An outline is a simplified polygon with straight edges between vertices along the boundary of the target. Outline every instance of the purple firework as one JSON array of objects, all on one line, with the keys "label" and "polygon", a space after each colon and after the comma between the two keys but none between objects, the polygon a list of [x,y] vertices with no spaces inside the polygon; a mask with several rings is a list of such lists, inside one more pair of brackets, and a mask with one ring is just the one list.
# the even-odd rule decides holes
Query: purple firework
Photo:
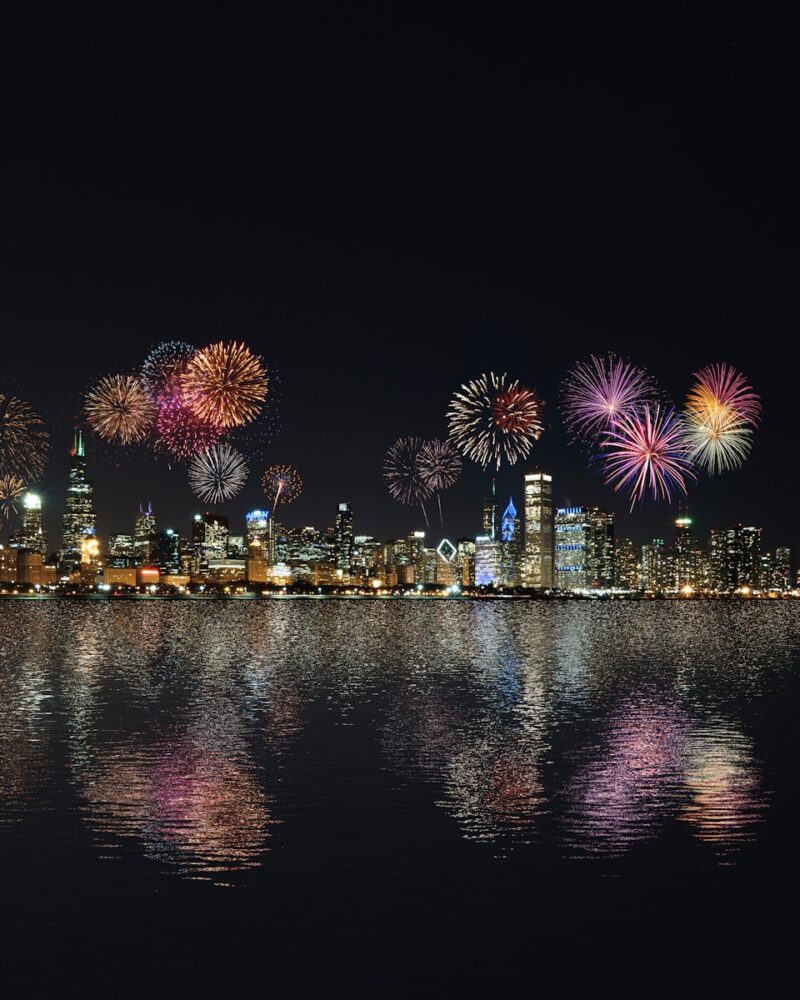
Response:
[{"label": "purple firework", "polygon": [[564,383],[562,399],[562,410],[565,422],[575,438],[591,439],[613,427],[620,418],[631,415],[636,408],[653,397],[655,389],[653,381],[644,370],[612,354],[605,357],[591,356],[588,362],[580,362],[570,371]]},{"label": "purple firework", "polygon": [[645,405],[637,413],[620,415],[606,432],[602,443],[606,483],[612,485],[615,491],[627,490],[631,501],[631,509],[649,492],[654,500],[662,499],[669,503],[676,492],[687,493],[686,480],[696,478],[689,455],[686,426],[682,417],[673,407],[662,408],[658,405]]}]

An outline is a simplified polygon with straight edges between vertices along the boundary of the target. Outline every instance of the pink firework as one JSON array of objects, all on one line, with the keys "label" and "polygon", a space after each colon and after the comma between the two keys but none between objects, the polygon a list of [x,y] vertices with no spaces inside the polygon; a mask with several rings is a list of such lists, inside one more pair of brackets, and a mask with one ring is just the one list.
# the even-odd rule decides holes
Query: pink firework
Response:
[{"label": "pink firework", "polygon": [[745,377],[729,364],[722,362],[709,365],[694,373],[697,381],[688,395],[687,408],[694,416],[701,420],[723,417],[728,420],[740,421],[754,427],[758,424],[761,414],[761,403],[759,395],[752,389]]},{"label": "pink firework", "polygon": [[687,493],[686,480],[696,478],[690,459],[685,424],[680,414],[672,407],[663,408],[658,405],[645,405],[637,413],[620,416],[606,433],[602,442],[606,484],[613,485],[614,491],[627,490],[631,501],[631,510],[649,492],[654,500],[662,499],[669,503],[676,492]]},{"label": "pink firework", "polygon": [[653,381],[644,370],[612,354],[605,357],[591,356],[588,362],[579,362],[569,373],[564,384],[562,400],[562,411],[569,430],[577,438],[590,439],[612,427],[620,417],[631,414],[641,404],[652,398],[655,387]]},{"label": "pink firework", "polygon": [[222,428],[197,416],[187,403],[178,396],[165,395],[158,399],[158,410],[155,422],[155,441],[157,449],[166,451],[177,460],[190,460],[196,455],[207,450],[218,443],[223,433]]}]

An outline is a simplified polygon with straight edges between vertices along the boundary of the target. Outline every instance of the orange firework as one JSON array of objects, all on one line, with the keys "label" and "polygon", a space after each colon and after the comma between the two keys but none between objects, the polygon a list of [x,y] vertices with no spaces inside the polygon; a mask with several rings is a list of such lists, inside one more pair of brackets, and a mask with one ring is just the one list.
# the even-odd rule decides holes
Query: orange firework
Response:
[{"label": "orange firework", "polygon": [[0,474],[17,476],[30,482],[39,478],[44,470],[49,446],[49,438],[41,418],[27,403],[15,397],[8,397],[0,392]]},{"label": "orange firework", "polygon": [[187,364],[185,372],[180,377],[180,386],[187,403],[198,417],[224,428],[230,428],[247,424],[259,414],[268,391],[268,375],[262,359],[253,354],[244,343],[220,341],[198,351]]},{"label": "orange firework", "polygon": [[540,420],[542,404],[535,391],[514,384],[499,393],[492,402],[492,413],[496,426],[506,434],[540,434],[543,428]]}]

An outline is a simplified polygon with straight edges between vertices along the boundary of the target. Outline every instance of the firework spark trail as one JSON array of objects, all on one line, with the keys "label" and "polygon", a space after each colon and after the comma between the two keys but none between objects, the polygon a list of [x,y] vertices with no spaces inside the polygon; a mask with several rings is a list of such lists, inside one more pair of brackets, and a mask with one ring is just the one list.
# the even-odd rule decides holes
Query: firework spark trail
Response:
[{"label": "firework spark trail", "polygon": [[436,495],[440,518],[440,524],[444,525],[441,498],[441,492],[453,486],[460,476],[462,469],[461,457],[451,441],[446,440],[433,439],[424,443],[420,450],[419,457],[420,474],[424,482]]},{"label": "firework spark trail", "polygon": [[175,397],[178,380],[185,372],[189,362],[196,353],[196,348],[189,344],[179,341],[167,341],[159,344],[149,352],[141,367],[141,381],[148,394],[156,401],[162,396]]},{"label": "firework spark trail", "polygon": [[300,494],[302,490],[302,480],[298,472],[293,467],[286,465],[275,465],[267,469],[262,478],[262,486],[268,498],[273,498],[271,515],[274,519],[275,512],[280,502],[288,504],[294,501]]},{"label": "firework spark trail", "polygon": [[180,385],[190,406],[199,417],[227,429],[243,425],[253,420],[260,412],[268,391],[268,375],[262,359],[253,354],[245,344],[234,342],[217,342],[196,352],[180,377]]},{"label": "firework spark trail", "polygon": [[4,474],[0,476],[0,517],[7,520],[13,515],[18,513],[18,503],[25,489],[25,485],[22,479],[13,474]]},{"label": "firework spark trail", "polygon": [[37,480],[43,474],[49,447],[49,436],[39,415],[25,402],[15,397],[10,397],[0,393],[0,474],[17,476],[28,482]]},{"label": "firework spark trail", "polygon": [[761,414],[761,403],[759,395],[752,389],[745,377],[729,364],[723,362],[709,365],[694,373],[697,381],[688,394],[686,406],[688,412],[702,420],[714,415],[734,416],[744,423],[753,427],[757,427]]},{"label": "firework spark trail", "polygon": [[432,489],[423,477],[421,467],[421,452],[425,443],[418,437],[405,437],[397,440],[387,451],[383,465],[383,476],[390,494],[398,502],[411,506],[420,505],[427,525],[429,524],[424,502],[431,496]]},{"label": "firework spark trail", "polygon": [[604,357],[591,356],[588,362],[581,362],[574,366],[565,380],[562,392],[562,412],[569,431],[576,438],[591,440],[611,427],[620,416],[632,414],[641,404],[652,400],[655,393],[655,384],[644,370],[612,354]]},{"label": "firework spark trail", "polygon": [[505,373],[499,376],[490,373],[461,386],[461,391],[455,393],[447,413],[450,438],[462,454],[478,463],[485,469],[492,464],[498,471],[504,459],[510,465],[527,456],[544,429],[541,419],[543,403],[535,391],[519,385],[518,381],[509,382]]},{"label": "firework spark trail", "polygon": [[111,375],[101,379],[99,383],[86,394],[85,411],[90,424],[99,436],[113,443],[127,445],[142,441],[150,433],[156,414],[156,407],[137,377],[126,375]]},{"label": "firework spark trail", "polygon": [[690,458],[685,424],[682,417],[671,407],[663,408],[658,405],[643,406],[636,414],[620,416],[606,433],[602,443],[606,483],[612,485],[615,491],[628,490],[631,501],[631,511],[648,491],[654,500],[663,499],[670,503],[675,492],[687,493],[686,480],[696,478]]},{"label": "firework spark trail", "polygon": [[199,499],[212,503],[219,503],[231,499],[241,491],[247,478],[248,470],[242,455],[223,442],[195,456],[189,467],[189,480],[192,490]]}]

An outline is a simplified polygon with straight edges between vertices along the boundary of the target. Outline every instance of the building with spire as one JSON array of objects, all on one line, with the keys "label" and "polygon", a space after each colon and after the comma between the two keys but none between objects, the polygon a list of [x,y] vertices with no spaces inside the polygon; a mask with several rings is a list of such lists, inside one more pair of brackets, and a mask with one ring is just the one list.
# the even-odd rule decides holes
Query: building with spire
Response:
[{"label": "building with spire", "polygon": [[81,564],[82,544],[86,535],[96,535],[97,516],[93,506],[93,486],[87,477],[85,448],[82,432],[76,429],[72,451],[70,453],[70,462],[65,511],[63,516],[62,545],[59,557],[61,572],[72,573],[79,571]]},{"label": "building with spire", "polygon": [[148,500],[147,506],[140,502],[139,511],[135,520],[133,542],[133,557],[136,564],[141,565],[150,562],[153,539],[156,532],[156,519],[151,504]]}]

